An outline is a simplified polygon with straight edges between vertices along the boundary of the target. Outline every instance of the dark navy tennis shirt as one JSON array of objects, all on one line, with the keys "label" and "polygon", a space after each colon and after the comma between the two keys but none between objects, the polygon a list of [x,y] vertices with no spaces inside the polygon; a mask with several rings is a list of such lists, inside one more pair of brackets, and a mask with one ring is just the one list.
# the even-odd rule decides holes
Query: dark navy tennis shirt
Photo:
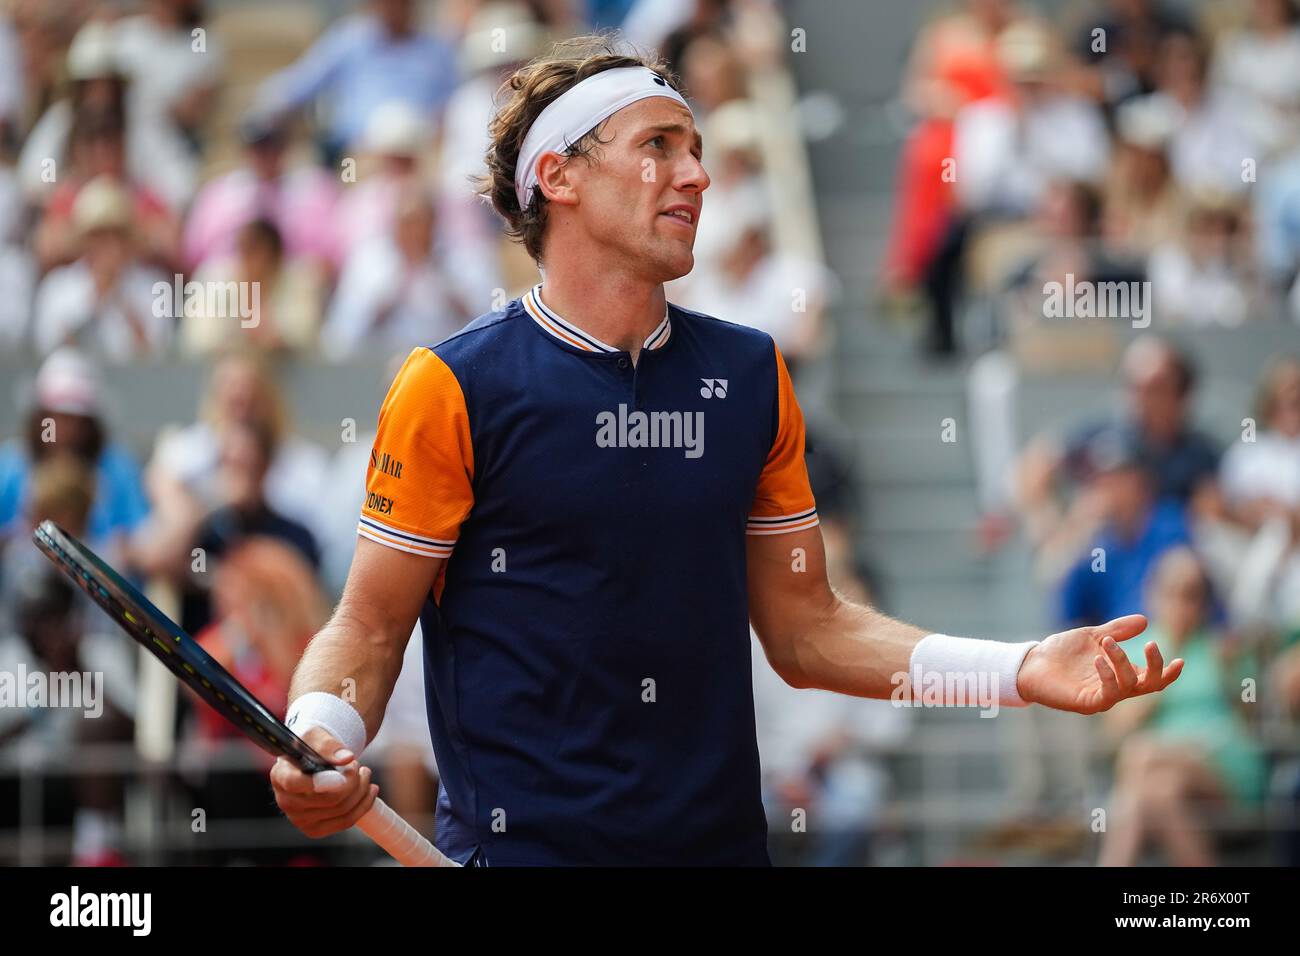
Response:
[{"label": "dark navy tennis shirt", "polygon": [[448,559],[423,609],[428,720],[441,775],[436,843],[460,863],[479,851],[489,864],[767,864],[753,706],[746,580],[746,536],[782,534],[818,524],[805,466],[803,422],[783,360],[768,334],[670,305],[633,364],[629,354],[593,338],[542,304],[540,286],[435,346],[412,351],[381,409],[358,533],[385,546]]}]

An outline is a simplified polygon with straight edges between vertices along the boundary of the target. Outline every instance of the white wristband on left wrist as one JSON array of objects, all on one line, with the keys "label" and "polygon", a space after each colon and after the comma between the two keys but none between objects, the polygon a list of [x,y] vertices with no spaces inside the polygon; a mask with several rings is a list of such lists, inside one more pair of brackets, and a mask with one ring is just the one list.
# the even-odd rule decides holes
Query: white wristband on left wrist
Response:
[{"label": "white wristband on left wrist", "polygon": [[[945,674],[989,674],[997,681],[998,706],[1013,707],[1027,707],[1030,702],[1023,699],[1018,692],[1017,677],[1020,667],[1029,651],[1040,642],[1036,641],[1013,643],[957,637],[933,632],[924,638],[913,648],[909,664],[909,675],[913,678],[914,694],[921,675],[931,672]],[[945,706],[969,702],[944,699]],[[951,682],[944,680],[944,688],[951,686]]]}]

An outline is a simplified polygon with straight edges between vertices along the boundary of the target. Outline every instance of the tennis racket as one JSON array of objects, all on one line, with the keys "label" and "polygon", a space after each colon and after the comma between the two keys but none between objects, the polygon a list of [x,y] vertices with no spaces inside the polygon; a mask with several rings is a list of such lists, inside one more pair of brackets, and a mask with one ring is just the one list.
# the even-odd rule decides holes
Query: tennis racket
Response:
[{"label": "tennis racket", "polygon": [[[149,650],[182,682],[268,754],[288,759],[305,773],[337,772],[333,766],[271,713],[254,695],[141,593],[88,548],[47,519],[33,532],[37,547],[136,641]],[[406,866],[458,866],[383,802],[378,799],[356,826],[395,859]]]}]

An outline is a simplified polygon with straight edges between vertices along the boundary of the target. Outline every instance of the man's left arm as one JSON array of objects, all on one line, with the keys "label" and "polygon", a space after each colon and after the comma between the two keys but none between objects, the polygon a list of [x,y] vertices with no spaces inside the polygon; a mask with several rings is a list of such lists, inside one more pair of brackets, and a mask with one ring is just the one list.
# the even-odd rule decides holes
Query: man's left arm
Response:
[{"label": "man's left arm", "polygon": [[987,671],[1001,690],[999,703],[1004,707],[1035,703],[1087,715],[1107,710],[1120,700],[1160,690],[1178,677],[1184,663],[1179,658],[1166,666],[1154,641],[1145,646],[1146,668],[1136,669],[1118,643],[1140,635],[1147,625],[1143,615],[1128,615],[1097,626],[1085,626],[1055,634],[1029,646],[935,634],[838,596],[827,581],[820,528],[814,527],[784,534],[748,537],[747,565],[750,619],[774,670],[793,687],[823,689],[861,697],[888,698],[912,678],[914,670],[966,673]]}]

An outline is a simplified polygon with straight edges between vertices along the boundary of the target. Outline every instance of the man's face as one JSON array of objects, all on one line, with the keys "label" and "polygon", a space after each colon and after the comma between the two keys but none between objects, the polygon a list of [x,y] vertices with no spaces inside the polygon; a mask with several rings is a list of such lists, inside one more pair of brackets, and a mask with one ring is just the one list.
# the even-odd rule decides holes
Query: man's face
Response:
[{"label": "man's face", "polygon": [[1129,403],[1139,421],[1146,431],[1164,435],[1180,428],[1186,409],[1186,396],[1182,390],[1177,369],[1172,361],[1165,356],[1153,354],[1142,361],[1133,363],[1127,371]]},{"label": "man's face", "polygon": [[588,161],[571,159],[566,168],[578,202],[571,207],[588,235],[653,281],[663,282],[688,274],[694,265],[693,248],[705,191],[711,180],[702,163],[702,142],[689,111],[677,102],[660,96],[639,101],[613,115],[598,136],[603,143]]}]

